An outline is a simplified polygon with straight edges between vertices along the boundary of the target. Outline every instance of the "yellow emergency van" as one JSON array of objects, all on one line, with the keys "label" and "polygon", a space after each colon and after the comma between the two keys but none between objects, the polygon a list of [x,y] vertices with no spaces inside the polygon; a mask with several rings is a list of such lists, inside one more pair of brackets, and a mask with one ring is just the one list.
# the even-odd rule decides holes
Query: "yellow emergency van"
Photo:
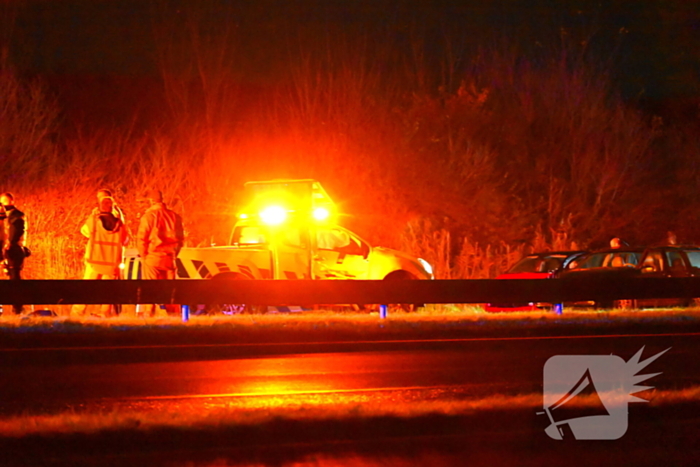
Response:
[{"label": "yellow emergency van", "polygon": [[201,279],[224,277],[247,279],[316,279],[320,280],[337,279],[433,279],[433,270],[428,262],[393,249],[372,246],[357,234],[337,224],[337,207],[318,181],[310,179],[292,180],[250,181],[244,185],[249,198],[246,209],[239,214],[227,246],[184,247],[177,258],[179,278]]}]

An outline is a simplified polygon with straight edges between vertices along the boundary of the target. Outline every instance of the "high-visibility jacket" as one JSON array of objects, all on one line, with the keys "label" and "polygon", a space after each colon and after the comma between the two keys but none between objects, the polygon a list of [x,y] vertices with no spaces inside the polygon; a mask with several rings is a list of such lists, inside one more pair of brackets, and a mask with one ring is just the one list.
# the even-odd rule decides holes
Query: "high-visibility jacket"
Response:
[{"label": "high-visibility jacket", "polygon": [[90,215],[81,229],[81,233],[88,238],[88,242],[85,254],[85,260],[97,273],[105,275],[117,275],[119,271],[119,266],[123,258],[124,248],[128,240],[128,231],[122,220],[115,217],[110,213],[101,213],[97,212]]},{"label": "high-visibility jacket", "polygon": [[184,243],[184,230],[181,216],[169,209],[162,203],[155,203],[147,209],[141,218],[136,240],[139,254],[144,262],[149,265],[165,269],[174,269],[176,257]]}]

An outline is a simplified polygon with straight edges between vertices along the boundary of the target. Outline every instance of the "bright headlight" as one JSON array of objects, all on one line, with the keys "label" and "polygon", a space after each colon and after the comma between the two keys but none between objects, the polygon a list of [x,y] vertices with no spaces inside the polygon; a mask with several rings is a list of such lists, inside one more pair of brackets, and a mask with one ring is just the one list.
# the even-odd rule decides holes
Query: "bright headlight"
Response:
[{"label": "bright headlight", "polygon": [[432,266],[428,262],[421,258],[418,258],[418,261],[426,272],[431,275],[433,275],[434,274]]}]

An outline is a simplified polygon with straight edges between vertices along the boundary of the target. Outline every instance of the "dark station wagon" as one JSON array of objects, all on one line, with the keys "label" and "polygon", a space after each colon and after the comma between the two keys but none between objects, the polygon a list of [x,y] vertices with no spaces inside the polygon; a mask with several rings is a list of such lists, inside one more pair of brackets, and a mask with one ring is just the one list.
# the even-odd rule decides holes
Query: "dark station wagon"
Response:
[{"label": "dark station wagon", "polygon": [[[613,249],[593,252],[579,258],[572,262],[560,273],[559,277],[564,280],[572,280],[589,277],[636,277],[641,279],[649,277],[691,277],[700,275],[700,247],[694,246],[677,246],[673,245],[644,248],[627,248]],[[686,298],[676,299],[643,299],[619,300],[608,302],[598,302],[592,301],[567,304],[573,306],[592,306],[598,308],[622,308],[687,306],[695,304],[695,300],[690,300]]]}]

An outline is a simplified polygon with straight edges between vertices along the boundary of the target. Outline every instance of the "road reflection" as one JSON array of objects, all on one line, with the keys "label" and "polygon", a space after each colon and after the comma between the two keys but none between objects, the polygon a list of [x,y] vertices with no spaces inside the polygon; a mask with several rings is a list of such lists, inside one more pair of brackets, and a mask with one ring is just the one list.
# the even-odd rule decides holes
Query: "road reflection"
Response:
[{"label": "road reflection", "polygon": [[403,387],[408,380],[400,376],[404,372],[394,359],[366,353],[352,354],[324,353],[326,354],[301,354],[279,357],[184,363],[177,363],[179,381],[191,381],[187,393],[192,395],[211,396],[264,396],[335,392],[372,389],[381,389],[398,386]]},{"label": "road reflection", "polygon": [[[427,392],[432,388],[458,388],[472,398],[496,392],[508,393],[526,390],[532,393],[541,382],[541,371],[529,371],[512,361],[497,361],[493,356],[461,350],[426,350],[419,351],[370,351],[346,353],[307,353],[227,359],[92,364],[67,362],[62,365],[35,365],[13,366],[0,387],[0,414],[7,415],[26,412],[37,413],[50,413],[70,407],[79,410],[96,406],[107,407],[118,403],[138,404],[141,400],[147,405],[160,400],[200,400],[229,399],[225,405],[268,407],[281,407],[303,399],[309,404],[341,403],[346,400],[356,401],[355,393],[374,394],[381,392],[422,390]],[[489,368],[500,368],[498,372],[484,371]],[[522,383],[513,386],[514,378]],[[214,403],[220,406],[224,400]]]},{"label": "road reflection", "polygon": [[[335,359],[327,355],[293,355],[284,357],[241,360],[218,362],[212,370],[223,378],[212,387],[205,383],[196,390],[198,394],[228,394],[269,396],[322,391],[331,391],[339,387],[337,375],[343,371],[332,364]],[[238,375],[246,375],[245,379],[240,379]],[[227,374],[230,378],[222,377]]]},{"label": "road reflection", "polygon": [[[467,385],[478,388],[468,371],[455,371],[456,360],[464,360],[463,356],[448,352],[426,352],[421,353],[411,352],[382,353],[376,352],[301,354],[273,357],[197,362],[178,362],[165,365],[173,365],[171,384],[164,384],[156,378],[152,382],[152,397],[185,396],[213,397],[230,396],[282,396],[287,395],[337,393],[353,391],[423,388],[435,386]],[[162,363],[145,372],[163,372]],[[464,361],[456,366],[463,366]]]}]

